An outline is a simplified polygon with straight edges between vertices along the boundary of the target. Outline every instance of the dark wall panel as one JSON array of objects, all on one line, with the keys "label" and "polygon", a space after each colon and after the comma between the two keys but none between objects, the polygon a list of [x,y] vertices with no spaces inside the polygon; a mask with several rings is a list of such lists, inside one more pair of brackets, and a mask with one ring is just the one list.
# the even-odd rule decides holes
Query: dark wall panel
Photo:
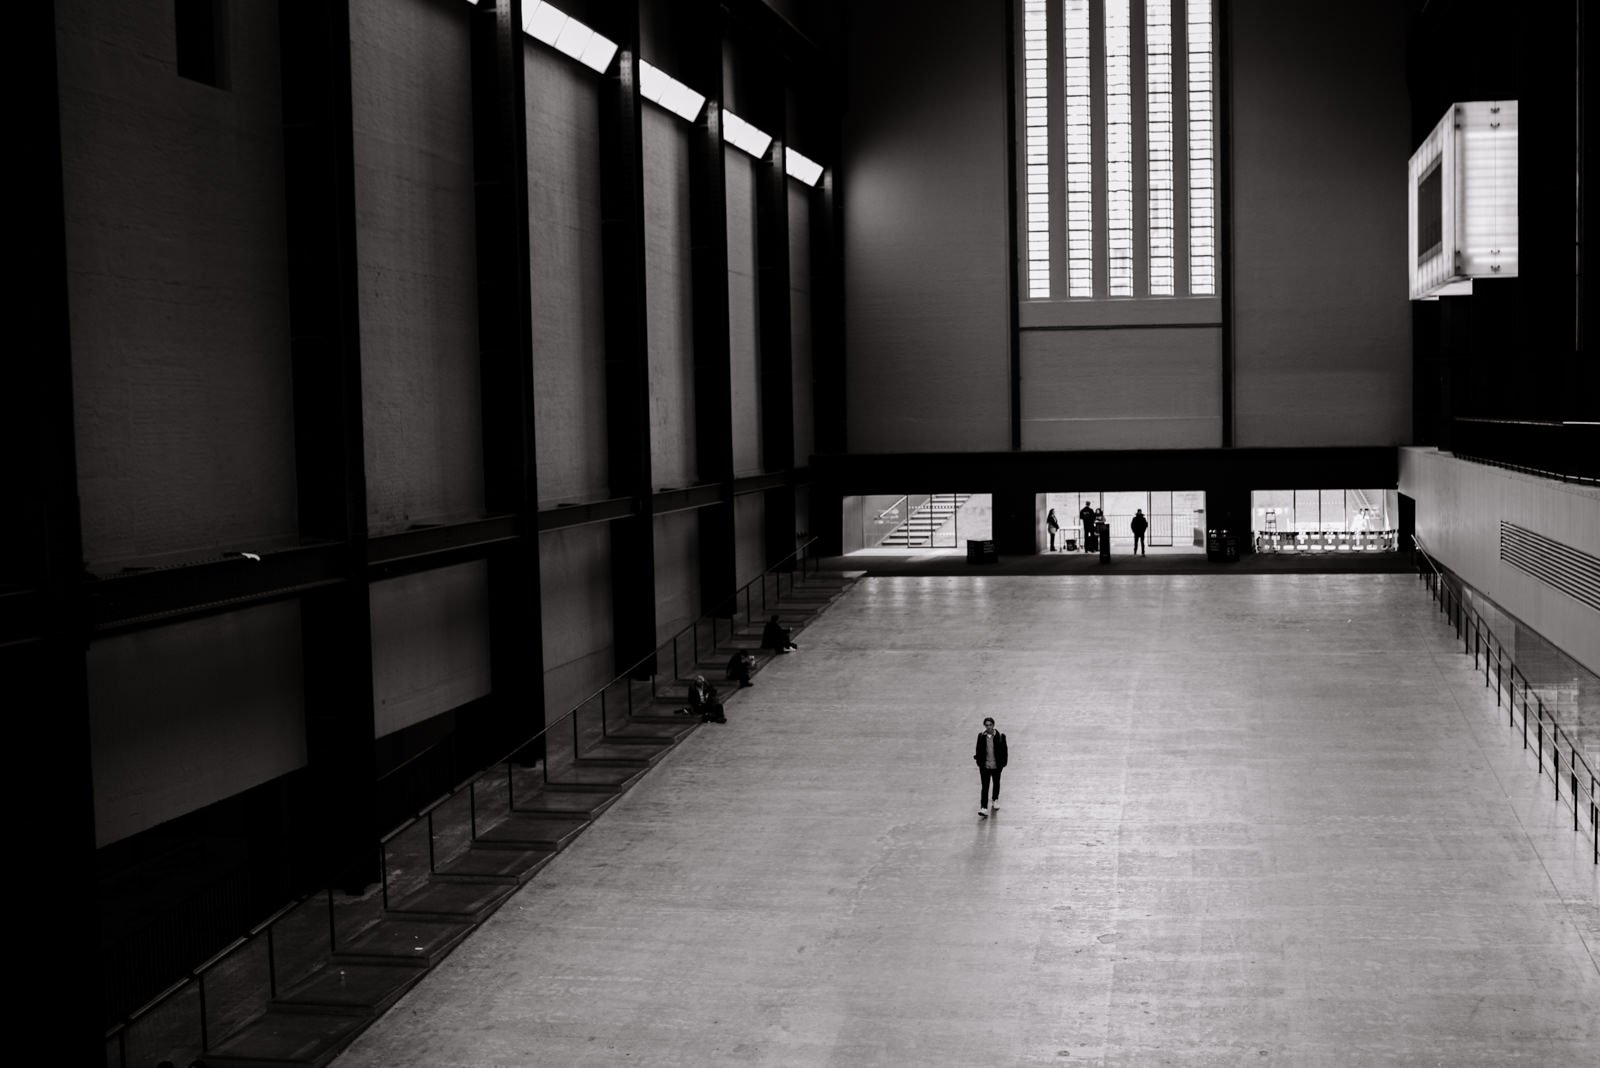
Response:
[{"label": "dark wall panel", "polygon": [[370,599],[372,632],[375,735],[381,737],[489,694],[491,686],[489,630],[489,577],[487,564],[479,561],[372,583]]},{"label": "dark wall panel", "polygon": [[652,479],[656,487],[680,487],[695,481],[697,474],[694,421],[692,274],[689,216],[689,147],[687,126],[673,115],[648,104],[642,111],[646,250],[646,290],[650,388],[650,424]]},{"label": "dark wall panel", "polygon": [[729,342],[733,443],[733,471],[735,475],[757,474],[763,471],[760,364],[760,327],[757,273],[755,159],[739,149],[729,147],[724,150],[729,300]]},{"label": "dark wall panel", "polygon": [[1233,6],[1233,114],[1236,439],[1239,446],[1393,445],[1409,439],[1411,420],[1411,328],[1407,289],[1405,162],[1410,156],[1408,95],[1405,80],[1405,5],[1369,1],[1338,6],[1294,5],[1289,19],[1284,5],[1266,0],[1241,0]]},{"label": "dark wall panel", "polygon": [[811,257],[810,189],[796,181],[788,184],[789,272],[791,308],[790,324],[794,423],[794,461],[797,466],[806,467],[815,444],[812,338]]},{"label": "dark wall panel", "polygon": [[654,554],[656,573],[656,603],[657,643],[663,642],[693,621],[701,612],[700,595],[698,523],[696,511],[680,511],[654,517]]},{"label": "dark wall panel", "polygon": [[765,502],[764,495],[759,493],[749,493],[734,498],[735,529],[736,582],[739,587],[755,579],[766,569],[766,555]]},{"label": "dark wall panel", "polygon": [[301,768],[306,762],[300,604],[287,602],[116,636],[89,645],[88,676],[97,845],[103,846]]},{"label": "dark wall panel", "polygon": [[469,6],[418,0],[351,0],[351,56],[368,514],[373,531],[402,529],[416,521],[481,514],[484,505],[479,380]]},{"label": "dark wall panel", "polygon": [[84,554],[91,561],[115,560],[292,536],[297,526],[289,336],[277,15],[274,5],[232,5],[229,90],[224,91],[176,75],[173,5],[117,0],[63,0],[55,5],[69,302]]},{"label": "dark wall panel", "polygon": [[614,676],[613,627],[610,525],[595,524],[550,532],[540,536],[541,595],[543,616],[544,688],[547,720],[553,721]]},{"label": "dark wall panel", "polygon": [[1005,3],[942,5],[936,18],[915,0],[884,0],[850,6],[847,69],[851,97],[844,121],[843,257],[848,292],[845,313],[849,440],[851,452],[1006,449],[1010,445],[1008,227]]},{"label": "dark wall panel", "polygon": [[550,48],[530,40],[525,62],[529,175],[528,179],[535,392],[539,503],[543,506],[605,496],[608,488],[601,234],[599,123],[600,75]]}]

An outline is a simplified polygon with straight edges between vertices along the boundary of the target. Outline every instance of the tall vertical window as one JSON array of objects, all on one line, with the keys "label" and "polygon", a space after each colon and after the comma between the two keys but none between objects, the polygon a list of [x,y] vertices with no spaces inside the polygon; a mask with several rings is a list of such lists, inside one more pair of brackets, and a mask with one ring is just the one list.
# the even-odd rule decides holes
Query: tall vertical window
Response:
[{"label": "tall vertical window", "polygon": [[1187,65],[1189,197],[1190,292],[1195,295],[1213,295],[1215,291],[1216,196],[1214,158],[1214,106],[1212,0],[1187,0]]},{"label": "tall vertical window", "polygon": [[1175,292],[1174,235],[1173,82],[1171,9],[1169,3],[1150,0],[1146,9],[1147,160],[1148,164],[1149,291],[1152,296],[1172,296]]},{"label": "tall vertical window", "polygon": [[1072,297],[1092,297],[1094,292],[1093,177],[1093,151],[1092,56],[1088,0],[1063,0],[1064,82],[1063,100],[1065,115],[1066,145],[1068,295]]},{"label": "tall vertical window", "polygon": [[1130,0],[1106,0],[1104,5],[1106,144],[1106,224],[1108,291],[1111,296],[1133,296],[1133,160],[1132,71],[1130,35]]},{"label": "tall vertical window", "polygon": [[1047,0],[1026,0],[1024,7],[1024,102],[1026,169],[1027,267],[1028,295],[1034,297],[1050,297],[1050,241],[1048,133],[1049,123],[1047,55]]}]

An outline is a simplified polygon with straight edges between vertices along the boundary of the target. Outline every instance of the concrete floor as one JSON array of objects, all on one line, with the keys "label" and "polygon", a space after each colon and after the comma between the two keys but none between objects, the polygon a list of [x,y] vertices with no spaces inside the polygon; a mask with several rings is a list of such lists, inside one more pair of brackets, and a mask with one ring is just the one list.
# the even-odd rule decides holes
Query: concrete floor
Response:
[{"label": "concrete floor", "polygon": [[[801,653],[778,660],[729,705],[730,724],[697,732],[369,1031],[337,1062],[345,1068],[546,1065],[1473,1065],[1600,1064],[1600,877],[1565,805],[1558,808],[1416,582],[1405,575],[1223,575],[869,577],[806,632]],[[971,746],[983,715],[994,714],[1011,745],[1002,812],[980,821]]]}]

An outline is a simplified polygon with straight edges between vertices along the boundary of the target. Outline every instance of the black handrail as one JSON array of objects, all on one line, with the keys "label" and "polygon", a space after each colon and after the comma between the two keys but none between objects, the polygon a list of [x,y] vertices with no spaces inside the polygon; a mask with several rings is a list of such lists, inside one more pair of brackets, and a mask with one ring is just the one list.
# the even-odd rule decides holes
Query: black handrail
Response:
[{"label": "black handrail", "polygon": [[[1520,679],[1522,748],[1529,749],[1531,695],[1533,740],[1536,756],[1536,774],[1543,776],[1547,749],[1557,805],[1563,800],[1561,767],[1563,739],[1567,749],[1568,801],[1572,809],[1574,832],[1581,832],[1580,815],[1587,808],[1594,864],[1600,865],[1600,800],[1595,773],[1573,740],[1543,705],[1542,700],[1478,611],[1452,589],[1444,571],[1436,564],[1419,537],[1413,535],[1415,550],[1427,569],[1419,568],[1419,579],[1426,583],[1432,596],[1463,644],[1463,654],[1473,655],[1475,671],[1481,658],[1486,687],[1494,686],[1497,708],[1505,697],[1509,729],[1518,728],[1517,701]],[[1579,803],[1583,779],[1588,784],[1587,805]]]},{"label": "black handrail", "polygon": [[[205,993],[206,973],[227,958],[264,936],[266,941],[269,989],[273,997],[278,994],[273,929],[280,920],[318,896],[327,897],[329,953],[337,950],[338,939],[332,894],[339,871],[351,871],[370,861],[354,858],[344,867],[331,871],[325,886],[297,897],[245,932],[107,1030],[105,1041],[118,1043],[119,1065],[127,1068],[126,1037],[133,1026],[194,985],[199,993],[201,1053],[210,1050]],[[673,647],[673,672],[677,671],[676,641],[693,630],[697,649],[699,618],[634,662],[598,690],[571,707],[569,711],[512,747],[506,755],[482,765],[472,775],[418,809],[366,848],[376,851],[384,906],[389,904],[387,845],[426,819],[429,829],[429,873],[435,871],[433,814],[444,804],[466,792],[472,805],[471,838],[477,840],[475,787],[487,772],[503,763],[508,765],[508,786],[514,760],[570,718],[574,735],[574,759],[578,754],[577,713],[598,698],[602,700],[602,732],[604,694],[619,683],[627,683],[631,705],[633,676],[667,649]],[[737,615],[740,595],[744,596],[746,621],[751,621],[750,589],[760,582],[762,605],[766,610],[766,584],[769,576],[778,576],[778,598],[782,596],[782,573],[789,572],[793,591],[792,563],[798,563],[802,577],[808,573],[809,550],[819,539],[813,536],[706,612],[712,620],[712,641],[716,642],[716,619],[723,614]],[[543,781],[549,782],[549,756],[541,761]],[[392,770],[399,771],[429,750],[425,750]],[[651,671],[652,691],[659,671]]]}]

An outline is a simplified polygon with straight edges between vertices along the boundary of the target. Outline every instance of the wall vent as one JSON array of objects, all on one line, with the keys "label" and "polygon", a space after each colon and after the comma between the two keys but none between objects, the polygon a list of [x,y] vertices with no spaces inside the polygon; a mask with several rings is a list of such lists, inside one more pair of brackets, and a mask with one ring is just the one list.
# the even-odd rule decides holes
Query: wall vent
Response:
[{"label": "wall vent", "polygon": [[1595,610],[1600,612],[1600,559],[1528,529],[1502,520],[1500,524],[1499,558]]}]

